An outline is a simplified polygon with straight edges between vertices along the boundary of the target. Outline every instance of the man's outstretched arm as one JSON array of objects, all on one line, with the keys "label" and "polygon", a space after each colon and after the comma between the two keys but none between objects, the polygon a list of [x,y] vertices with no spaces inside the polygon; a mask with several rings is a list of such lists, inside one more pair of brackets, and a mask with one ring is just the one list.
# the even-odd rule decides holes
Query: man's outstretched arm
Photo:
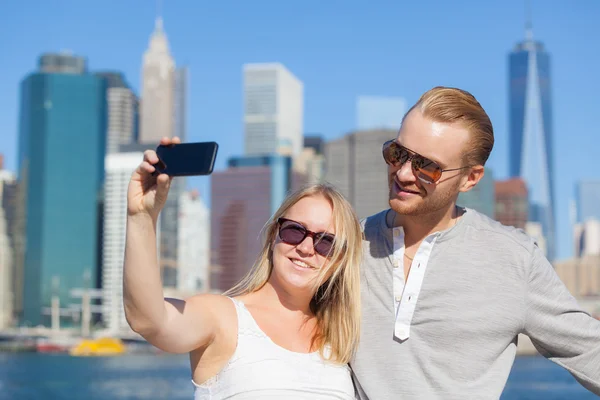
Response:
[{"label": "man's outstretched arm", "polygon": [[586,388],[596,394],[600,395],[600,321],[594,318],[580,308],[575,298],[571,295],[541,251],[536,247],[532,254],[529,277],[526,290],[525,303],[526,308],[524,326],[524,333],[528,335],[539,352],[544,356],[566,369]]}]

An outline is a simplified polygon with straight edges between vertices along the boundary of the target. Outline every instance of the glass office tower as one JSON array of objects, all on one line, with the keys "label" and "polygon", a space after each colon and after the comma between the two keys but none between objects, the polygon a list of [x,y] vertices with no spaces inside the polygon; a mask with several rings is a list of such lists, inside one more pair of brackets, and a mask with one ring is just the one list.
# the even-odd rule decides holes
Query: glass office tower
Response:
[{"label": "glass office tower", "polygon": [[59,296],[61,309],[68,306],[71,290],[85,286],[96,287],[100,224],[98,214],[104,171],[105,139],[107,125],[106,81],[100,77],[84,72],[36,72],[27,76],[21,83],[20,125],[18,157],[18,181],[21,199],[20,214],[22,221],[20,235],[23,243],[21,265],[16,266],[22,273],[22,290],[20,322],[26,325],[48,324],[50,317],[48,311],[53,293]]},{"label": "glass office tower", "polygon": [[550,67],[550,57],[542,43],[534,41],[531,29],[527,29],[526,40],[517,44],[509,56],[509,125],[510,129],[509,158],[510,177],[522,177],[527,185],[529,193],[529,221],[540,223],[548,246],[548,259],[553,260],[555,252],[555,219],[554,215],[555,201],[553,179],[554,175],[552,109]]}]

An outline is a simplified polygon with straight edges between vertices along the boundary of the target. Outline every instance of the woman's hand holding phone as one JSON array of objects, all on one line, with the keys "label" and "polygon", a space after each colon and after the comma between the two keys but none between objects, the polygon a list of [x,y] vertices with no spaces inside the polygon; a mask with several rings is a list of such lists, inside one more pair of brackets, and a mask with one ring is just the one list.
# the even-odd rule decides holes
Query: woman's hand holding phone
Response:
[{"label": "woman's hand holding phone", "polygon": [[[159,158],[154,150],[145,150],[143,161],[132,174],[128,189],[127,199],[128,207],[127,205],[128,216],[142,215],[147,214],[156,222],[161,209],[165,206],[172,177],[165,174],[152,175],[156,169],[153,165],[159,163]],[[179,144],[181,141],[177,136],[171,139],[165,137],[160,140],[161,145]]]}]

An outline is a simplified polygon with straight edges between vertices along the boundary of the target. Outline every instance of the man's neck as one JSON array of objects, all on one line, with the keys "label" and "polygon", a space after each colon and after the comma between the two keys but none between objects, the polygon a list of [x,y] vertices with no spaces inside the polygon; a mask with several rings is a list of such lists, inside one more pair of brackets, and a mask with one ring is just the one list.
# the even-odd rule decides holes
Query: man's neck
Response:
[{"label": "man's neck", "polygon": [[404,231],[405,241],[406,245],[419,243],[432,233],[441,231],[449,228],[455,225],[458,217],[458,209],[454,203],[446,209],[444,209],[425,215],[411,216],[398,214],[394,212],[393,227],[402,226]]}]

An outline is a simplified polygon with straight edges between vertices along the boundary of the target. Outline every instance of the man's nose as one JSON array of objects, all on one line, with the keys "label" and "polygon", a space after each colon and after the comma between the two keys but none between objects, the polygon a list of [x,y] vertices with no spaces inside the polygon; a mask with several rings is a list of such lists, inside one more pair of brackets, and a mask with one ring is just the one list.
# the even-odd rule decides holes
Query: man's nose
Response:
[{"label": "man's nose", "polygon": [[404,182],[411,182],[416,180],[412,167],[412,160],[408,159],[396,172],[396,176],[397,176],[399,181]]}]

